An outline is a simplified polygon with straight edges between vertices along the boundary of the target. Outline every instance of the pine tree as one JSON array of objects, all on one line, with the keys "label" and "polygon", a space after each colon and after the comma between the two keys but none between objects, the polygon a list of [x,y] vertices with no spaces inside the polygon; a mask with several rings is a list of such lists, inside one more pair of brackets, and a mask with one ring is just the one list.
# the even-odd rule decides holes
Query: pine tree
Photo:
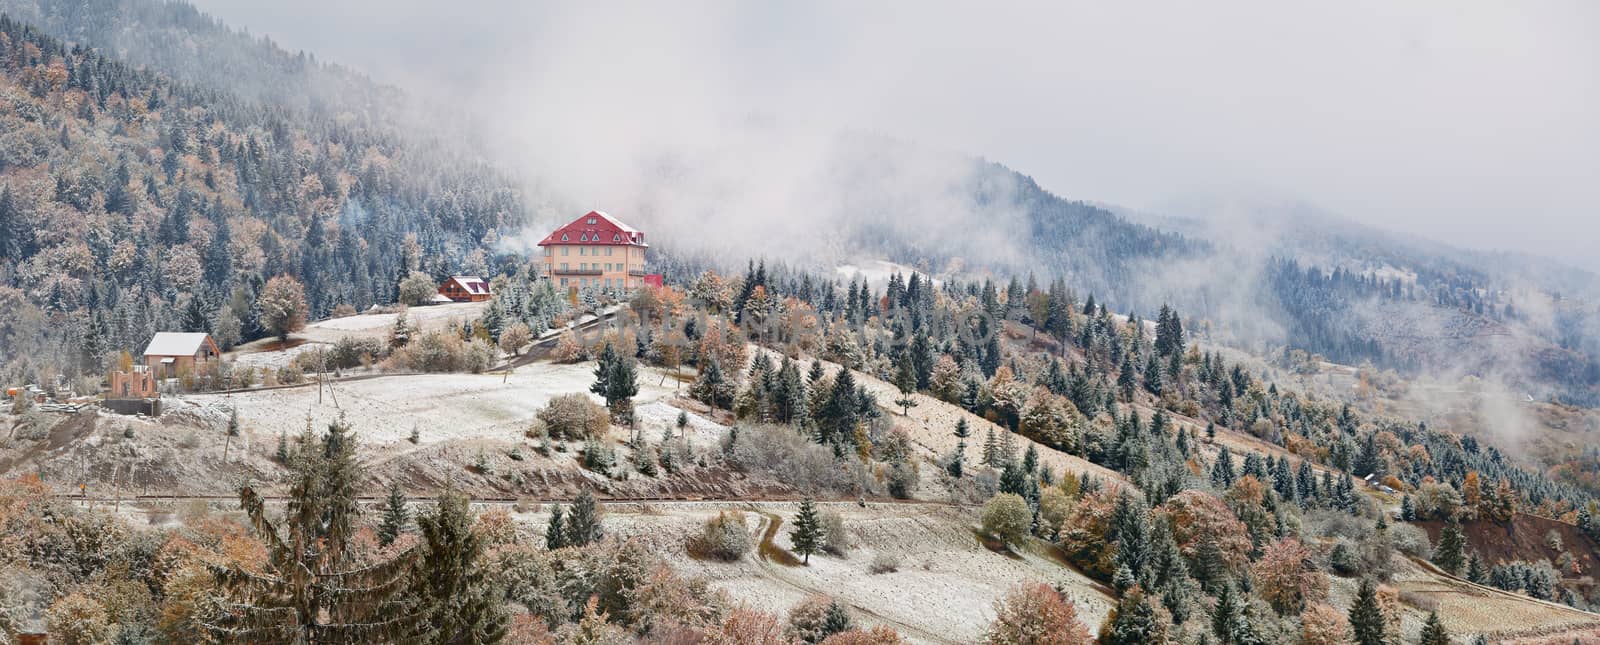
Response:
[{"label": "pine tree", "polygon": [[946,465],[946,472],[953,478],[962,478],[964,470],[964,454],[966,447],[965,440],[959,440],[955,451],[951,456]]},{"label": "pine tree", "polygon": [[223,462],[227,464],[229,450],[232,438],[240,436],[240,427],[238,419],[237,408],[230,408],[230,418],[226,429],[225,446],[223,458]]},{"label": "pine tree", "polygon": [[386,547],[394,542],[405,529],[409,521],[409,512],[406,499],[397,481],[391,485],[382,513],[382,518],[377,532],[381,545]]},{"label": "pine tree", "polygon": [[1421,632],[1419,641],[1420,645],[1451,645],[1451,638],[1439,617],[1436,611],[1431,611]]},{"label": "pine tree", "polygon": [[959,418],[955,427],[954,436],[964,440],[970,436],[970,428],[965,416]]},{"label": "pine tree", "polygon": [[917,392],[917,377],[909,353],[902,353],[897,367],[895,383],[900,395],[899,399],[895,400],[896,404],[902,407],[902,416],[909,415],[909,407],[914,407],[918,405],[913,395]]},{"label": "pine tree", "polygon": [[1452,519],[1444,527],[1441,532],[1439,542],[1435,550],[1432,561],[1442,569],[1453,575],[1459,574],[1465,562],[1464,550],[1465,546],[1461,527],[1459,523]]},{"label": "pine tree", "polygon": [[1240,642],[1240,635],[1248,631],[1247,621],[1232,584],[1221,584],[1216,595],[1216,602],[1212,610],[1211,623],[1212,632],[1222,644],[1235,644]]},{"label": "pine tree", "polygon": [[1417,518],[1413,501],[1409,494],[1402,496],[1401,505],[1401,519],[1404,521],[1416,521]]},{"label": "pine tree", "polygon": [[476,519],[471,515],[466,497],[451,491],[439,496],[435,512],[418,517],[418,527],[423,539],[422,555],[412,593],[419,616],[419,631],[411,642],[434,644],[496,643],[506,636],[509,619],[500,597],[503,593],[494,585],[481,560],[483,549],[482,538],[472,529]]},{"label": "pine tree", "polygon": [[1117,381],[1119,391],[1123,399],[1127,401],[1131,401],[1134,394],[1137,383],[1137,378],[1129,356],[1124,353],[1119,370]]},{"label": "pine tree", "polygon": [[564,544],[568,546],[584,546],[603,539],[600,510],[594,497],[589,491],[585,490],[578,495],[573,504],[564,529]]},{"label": "pine tree", "polygon": [[1099,642],[1103,645],[1147,645],[1166,641],[1166,626],[1141,588],[1135,586],[1120,599],[1099,636]]},{"label": "pine tree", "polygon": [[792,549],[803,556],[803,563],[809,565],[809,555],[820,551],[825,539],[819,515],[811,498],[807,498],[802,501],[794,522],[791,538]]},{"label": "pine tree", "polygon": [[1210,475],[1210,479],[1213,485],[1220,489],[1225,489],[1231,486],[1236,478],[1231,453],[1227,446],[1221,446],[1218,456],[1214,463]]},{"label": "pine tree", "polygon": [[1469,556],[1465,576],[1468,580],[1477,584],[1486,584],[1488,573],[1485,568],[1484,563],[1482,559],[1476,551]]},{"label": "pine tree", "polygon": [[218,624],[208,626],[217,639],[257,642],[397,642],[415,629],[419,616],[407,610],[409,604],[403,598],[405,573],[415,565],[413,551],[375,565],[346,569],[358,509],[354,485],[364,476],[355,458],[355,441],[340,423],[331,424],[319,445],[308,429],[299,449],[292,456],[288,499],[283,518],[275,524],[267,515],[264,500],[248,484],[240,489],[241,506],[268,554],[263,571],[249,572],[235,566],[215,571],[229,611],[220,616]]},{"label": "pine tree", "polygon": [[546,531],[546,546],[547,550],[553,551],[567,546],[566,540],[565,525],[563,519],[563,507],[559,505],[554,505],[551,512],[551,516]]},{"label": "pine tree", "polygon": [[1369,578],[1362,578],[1356,598],[1348,612],[1352,637],[1356,645],[1385,645],[1386,641],[1384,616],[1377,600],[1375,583]]},{"label": "pine tree", "polygon": [[282,465],[288,465],[290,455],[287,442],[287,437],[286,432],[280,432],[280,435],[275,453],[275,458],[278,463]]},{"label": "pine tree", "polygon": [[985,441],[982,450],[980,463],[987,466],[996,466],[997,458],[998,445],[994,429],[992,427],[988,429]]}]

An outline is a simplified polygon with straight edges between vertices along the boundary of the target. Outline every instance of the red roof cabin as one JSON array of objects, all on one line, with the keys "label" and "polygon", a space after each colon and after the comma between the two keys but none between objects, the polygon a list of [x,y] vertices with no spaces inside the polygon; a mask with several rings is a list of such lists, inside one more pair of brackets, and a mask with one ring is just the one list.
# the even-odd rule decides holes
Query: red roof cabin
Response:
[{"label": "red roof cabin", "polygon": [[438,294],[454,302],[477,302],[489,300],[492,296],[490,284],[477,276],[452,276],[438,288]]},{"label": "red roof cabin", "polygon": [[592,211],[556,230],[538,244],[543,248],[545,274],[560,286],[570,288],[604,288],[622,291],[636,289],[653,281],[659,285],[659,277],[645,273],[645,255],[648,248],[644,233],[603,212]]}]

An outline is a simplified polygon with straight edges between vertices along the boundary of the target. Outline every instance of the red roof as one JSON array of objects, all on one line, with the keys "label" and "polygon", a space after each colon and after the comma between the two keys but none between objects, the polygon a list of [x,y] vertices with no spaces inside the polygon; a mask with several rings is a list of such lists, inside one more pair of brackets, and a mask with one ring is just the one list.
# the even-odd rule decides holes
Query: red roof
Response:
[{"label": "red roof", "polygon": [[567,245],[612,245],[645,247],[644,233],[600,211],[593,211],[554,231],[540,242],[538,246]]}]

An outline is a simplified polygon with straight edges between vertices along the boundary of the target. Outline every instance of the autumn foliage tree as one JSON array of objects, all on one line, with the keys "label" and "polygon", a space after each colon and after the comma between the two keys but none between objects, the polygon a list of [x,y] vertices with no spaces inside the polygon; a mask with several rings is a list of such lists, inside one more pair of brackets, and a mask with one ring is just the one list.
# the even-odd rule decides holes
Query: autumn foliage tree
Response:
[{"label": "autumn foliage tree", "polygon": [[1078,619],[1075,605],[1055,589],[1043,583],[1032,583],[1023,585],[1013,590],[1002,600],[995,603],[996,617],[985,634],[984,643],[991,645],[1086,645],[1095,642],[1088,628]]},{"label": "autumn foliage tree", "polygon": [[303,287],[299,281],[287,275],[280,275],[269,280],[262,290],[257,302],[260,313],[260,321],[263,329],[278,337],[280,341],[286,341],[290,333],[304,329],[307,317],[307,305]]},{"label": "autumn foliage tree", "polygon": [[1259,560],[1252,565],[1251,570],[1257,593],[1281,615],[1299,613],[1307,603],[1319,601],[1327,596],[1327,578],[1313,566],[1312,551],[1293,538],[1284,538],[1266,547]]}]

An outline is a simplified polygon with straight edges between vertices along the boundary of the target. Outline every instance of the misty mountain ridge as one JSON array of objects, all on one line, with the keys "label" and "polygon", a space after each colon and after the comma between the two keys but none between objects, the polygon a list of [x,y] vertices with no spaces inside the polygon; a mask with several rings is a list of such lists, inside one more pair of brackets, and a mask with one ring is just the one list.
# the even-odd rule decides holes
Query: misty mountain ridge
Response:
[{"label": "misty mountain ridge", "polygon": [[[1473,355],[1465,371],[1560,385],[1553,392],[1575,401],[1593,400],[1597,356],[1592,274],[1515,255],[1463,250],[1361,226],[1301,205],[1239,208],[1236,226],[1216,227],[1196,218],[1139,215],[1085,201],[1070,201],[1041,187],[1033,178],[991,161],[858,132],[784,149],[778,161],[753,160],[736,151],[663,158],[640,171],[637,181],[618,181],[623,208],[605,207],[652,233],[663,267],[687,270],[704,263],[674,263],[671,258],[765,256],[818,266],[877,256],[932,273],[987,271],[997,275],[1062,276],[1081,293],[1121,310],[1148,314],[1168,302],[1196,318],[1209,320],[1216,338],[1266,348],[1296,346],[1346,363],[1372,362],[1383,367],[1430,369]],[[111,52],[145,68],[194,85],[199,103],[249,115],[255,126],[282,139],[288,121],[337,145],[364,128],[412,155],[450,138],[411,125],[398,92],[307,54],[289,54],[270,41],[235,31],[182,2],[0,1],[0,8],[40,21],[48,33]],[[487,207],[493,216],[462,218],[454,202],[467,194],[437,184],[440,177],[462,174],[437,160],[413,157],[409,180],[428,187],[424,193],[373,194],[378,166],[350,167],[353,183],[337,220],[348,227],[367,226],[377,205],[397,198],[420,205],[385,216],[392,232],[367,241],[371,259],[347,252],[341,261],[368,265],[355,285],[313,292],[314,311],[329,312],[340,298],[360,307],[382,298],[402,265],[401,234],[416,235],[434,272],[471,269],[492,273],[515,247],[500,240],[542,236],[546,224],[562,220],[579,207],[535,179],[512,193],[504,175],[476,159],[470,145],[459,143],[443,148],[467,167],[466,175],[450,180],[455,186],[496,185]],[[258,199],[259,193],[245,192],[246,211],[255,210],[288,242],[310,234],[305,218],[286,219]],[[280,259],[260,267],[323,271],[288,245]],[[810,155],[796,165],[752,170],[749,162],[783,164],[782,156]],[[328,174],[333,168],[309,168],[323,183],[346,183]],[[773,186],[750,179],[780,176],[787,185]],[[1535,365],[1504,368],[1534,356]]]}]

